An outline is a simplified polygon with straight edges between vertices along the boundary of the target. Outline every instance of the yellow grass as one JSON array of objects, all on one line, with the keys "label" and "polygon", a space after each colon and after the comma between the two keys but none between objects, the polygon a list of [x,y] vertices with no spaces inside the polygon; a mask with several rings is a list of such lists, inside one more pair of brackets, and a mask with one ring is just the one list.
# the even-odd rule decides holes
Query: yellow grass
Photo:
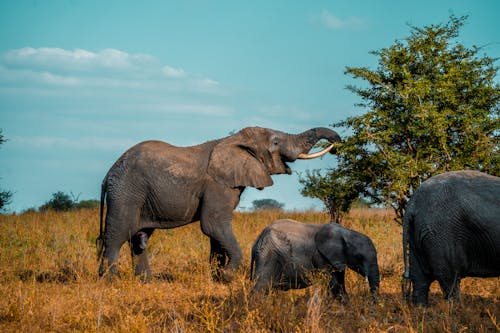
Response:
[{"label": "yellow grass", "polygon": [[401,243],[401,228],[394,222],[391,211],[378,209],[354,209],[344,220],[344,225],[369,235],[373,240],[378,251],[381,275],[380,299],[375,303],[370,300],[367,283],[352,271],[348,271],[346,285],[351,298],[349,304],[343,305],[332,299],[326,292],[325,278],[318,277],[318,283],[307,289],[284,292],[278,291],[263,297],[252,296],[248,274],[250,250],[254,240],[264,227],[275,219],[289,217],[300,221],[317,222],[327,221],[327,215],[319,212],[280,212],[234,213],[234,229],[244,254],[244,266],[232,283],[226,285],[211,281],[208,261],[209,241],[201,232],[198,223],[171,230],[157,230],[148,244],[154,278],[151,283],[143,284],[132,273],[128,245],[122,248],[120,260],[121,278],[110,282],[97,278],[95,241],[98,231],[98,212],[93,209],[67,213],[30,213],[14,216],[0,216],[0,332],[96,331],[109,332],[358,332],[494,332],[500,330],[500,279],[465,279],[462,283],[462,302],[451,305],[444,300],[437,284],[433,284],[430,297],[430,307],[425,309],[404,305],[401,298],[400,276],[403,270]]}]

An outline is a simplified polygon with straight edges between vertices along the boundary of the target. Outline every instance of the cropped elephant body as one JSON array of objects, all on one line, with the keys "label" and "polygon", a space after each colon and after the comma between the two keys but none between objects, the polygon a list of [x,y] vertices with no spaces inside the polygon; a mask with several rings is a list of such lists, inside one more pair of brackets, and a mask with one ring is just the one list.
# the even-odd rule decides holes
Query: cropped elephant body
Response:
[{"label": "cropped elephant body", "polygon": [[346,296],[344,277],[346,266],[368,278],[371,292],[375,293],[379,285],[379,274],[376,250],[372,242],[367,236],[334,223],[324,224],[307,224],[288,219],[282,219],[274,222],[263,230],[253,245],[251,262],[252,272],[252,279],[256,281],[255,289],[260,290],[272,288],[285,290],[303,288],[311,286],[310,275],[316,271],[325,271],[331,276],[330,288],[335,296]]},{"label": "cropped elephant body", "polygon": [[[204,145],[214,145],[215,141],[200,146],[181,148],[157,141],[146,141],[135,146],[122,156],[111,169],[106,178],[108,209],[112,211],[116,206],[118,210],[123,211],[125,206],[132,211],[140,210],[140,222],[131,233],[133,234],[143,228],[172,228],[199,220],[199,208],[208,180],[208,175],[200,176],[199,170],[206,170],[210,151]],[[175,188],[175,194],[171,190]]]},{"label": "cropped elephant body", "polygon": [[[474,171],[457,171],[442,174],[431,178],[422,184],[415,192],[408,206],[404,217],[403,232],[403,244],[405,259],[405,270],[404,277],[410,280],[413,285],[412,298],[415,304],[427,305],[429,286],[434,280],[438,280],[446,298],[459,298],[460,290],[460,279],[464,277],[489,277],[500,276],[500,178]],[[405,297],[409,298],[409,289]]]},{"label": "cropped elephant body", "polygon": [[[102,184],[101,199],[101,233],[98,239],[102,261],[99,270],[100,276],[108,270],[116,274],[116,264],[121,246],[128,241],[131,247],[136,274],[150,274],[146,250],[147,241],[155,229],[175,228],[195,221],[200,221],[201,229],[210,239],[211,248],[210,259],[217,269],[226,266],[230,270],[236,269],[241,263],[241,250],[232,230],[232,212],[239,202],[240,196],[247,185],[260,189],[274,184],[270,175],[292,173],[287,164],[301,158],[309,158],[308,152],[318,140],[325,139],[331,142],[340,141],[340,137],[334,131],[324,128],[317,128],[295,135],[258,127],[244,129],[231,136],[190,147],[178,147],[159,141],[148,141],[137,144],[122,155],[109,170]],[[107,206],[103,231],[103,210],[104,200]],[[217,276],[221,277],[221,271],[216,269]],[[322,152],[328,152],[331,147]]]}]

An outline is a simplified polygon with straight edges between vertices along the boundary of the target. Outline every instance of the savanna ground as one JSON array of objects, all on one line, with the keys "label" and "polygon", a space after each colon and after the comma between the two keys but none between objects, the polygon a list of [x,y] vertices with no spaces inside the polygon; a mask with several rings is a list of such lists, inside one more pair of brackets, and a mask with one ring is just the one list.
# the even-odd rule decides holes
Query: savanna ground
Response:
[{"label": "savanna ground", "polygon": [[344,225],[369,235],[377,246],[381,275],[380,298],[375,302],[371,300],[365,280],[349,270],[347,274],[346,283],[351,302],[344,305],[332,299],[326,291],[326,280],[318,275],[318,282],[310,288],[285,292],[277,291],[267,296],[255,297],[251,294],[252,285],[248,278],[250,250],[254,240],[264,227],[275,219],[289,217],[300,221],[317,222],[327,221],[327,215],[319,212],[277,212],[235,213],[233,226],[244,253],[244,267],[231,284],[222,284],[211,281],[208,261],[209,241],[201,232],[198,223],[171,230],[157,230],[148,245],[154,277],[150,283],[143,284],[132,273],[128,245],[122,248],[120,260],[121,278],[111,281],[97,278],[95,239],[98,233],[98,210],[87,210],[65,213],[50,212],[0,216],[0,332],[94,331],[139,332],[403,332],[494,332],[500,330],[500,278],[484,279],[467,278],[462,281],[462,301],[455,305],[442,299],[442,294],[437,283],[433,283],[429,309],[408,306],[402,302],[400,280],[403,267],[401,244],[401,227],[394,223],[391,210],[373,209],[354,209],[343,221]]}]

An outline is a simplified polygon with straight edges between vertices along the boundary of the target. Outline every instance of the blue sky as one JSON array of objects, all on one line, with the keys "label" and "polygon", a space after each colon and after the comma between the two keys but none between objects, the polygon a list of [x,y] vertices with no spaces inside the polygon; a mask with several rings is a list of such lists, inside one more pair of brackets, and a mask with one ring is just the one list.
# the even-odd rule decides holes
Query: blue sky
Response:
[{"label": "blue sky", "polygon": [[[128,148],[138,142],[149,139],[163,140],[179,146],[187,146],[222,137],[247,126],[260,126],[295,133],[317,126],[325,126],[365,111],[354,106],[360,99],[344,88],[349,83],[363,84],[343,74],[346,67],[368,66],[375,69],[377,58],[368,52],[392,45],[394,41],[409,36],[409,25],[422,26],[447,21],[450,14],[470,16],[460,35],[460,43],[482,46],[489,57],[500,57],[500,1],[280,1],[160,1],[0,0],[0,127],[9,141],[0,147],[0,188],[14,191],[10,211],[16,211],[39,206],[57,191],[71,192],[83,199],[98,198],[101,180],[115,160]],[[287,209],[322,208],[320,201],[301,197],[297,174],[274,176],[275,185],[262,191],[249,189],[243,194],[240,207],[249,207],[254,199],[272,198],[284,203]],[[336,159],[330,155],[320,160],[298,161],[290,166],[296,172],[332,166]]]}]

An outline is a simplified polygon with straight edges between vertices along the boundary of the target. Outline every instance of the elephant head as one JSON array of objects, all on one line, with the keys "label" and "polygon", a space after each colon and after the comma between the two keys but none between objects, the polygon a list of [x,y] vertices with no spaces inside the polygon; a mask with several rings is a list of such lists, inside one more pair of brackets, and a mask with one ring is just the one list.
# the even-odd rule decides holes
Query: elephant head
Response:
[{"label": "elephant head", "polygon": [[[325,128],[314,128],[299,134],[294,135],[259,127],[248,127],[231,136],[221,140],[215,147],[212,152],[207,172],[218,182],[233,188],[250,186],[260,189],[274,184],[270,175],[277,174],[291,174],[291,170],[286,163],[301,159],[317,158],[329,152],[333,152],[333,143],[341,141],[340,137],[335,131]],[[325,139],[332,143],[329,147],[315,154],[308,154],[311,148],[321,139]]]},{"label": "elephant head", "polygon": [[333,266],[335,270],[345,270],[346,266],[367,278],[372,293],[376,292],[379,286],[379,271],[376,250],[370,238],[358,232],[344,228],[336,223],[330,223],[321,228],[318,232],[315,237],[316,246],[321,255],[328,260],[329,264]]}]

